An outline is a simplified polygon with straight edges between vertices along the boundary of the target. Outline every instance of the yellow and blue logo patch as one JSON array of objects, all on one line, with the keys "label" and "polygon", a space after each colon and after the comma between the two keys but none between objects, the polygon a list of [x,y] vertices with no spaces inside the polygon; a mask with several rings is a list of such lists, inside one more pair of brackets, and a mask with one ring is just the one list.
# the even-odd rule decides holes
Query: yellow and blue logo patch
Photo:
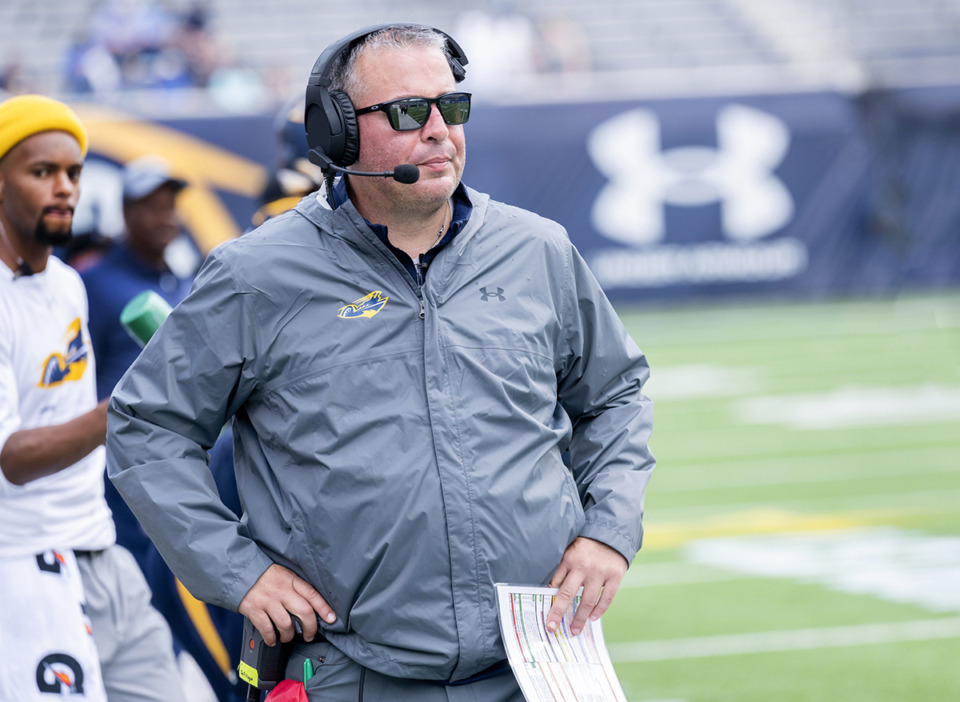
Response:
[{"label": "yellow and blue logo patch", "polygon": [[371,292],[365,296],[343,307],[338,310],[338,317],[346,319],[367,318],[374,316],[385,306],[389,298],[380,291],[376,290]]},{"label": "yellow and blue logo patch", "polygon": [[80,318],[76,318],[69,326],[66,334],[67,344],[66,354],[54,351],[44,362],[39,386],[47,388],[56,386],[62,383],[79,379],[83,376],[88,364],[88,351],[83,339],[82,325]]}]

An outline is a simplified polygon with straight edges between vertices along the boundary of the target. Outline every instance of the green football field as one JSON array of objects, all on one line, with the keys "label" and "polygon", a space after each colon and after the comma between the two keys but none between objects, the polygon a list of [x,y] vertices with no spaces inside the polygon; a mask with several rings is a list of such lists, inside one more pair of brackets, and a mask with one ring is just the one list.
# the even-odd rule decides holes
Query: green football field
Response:
[{"label": "green football field", "polygon": [[619,309],[629,329],[649,359],[653,375],[646,391],[655,401],[654,451],[659,462],[647,493],[644,544],[602,626],[628,702],[842,700],[960,700],[960,292],[882,300],[805,304],[752,304],[648,310]]}]

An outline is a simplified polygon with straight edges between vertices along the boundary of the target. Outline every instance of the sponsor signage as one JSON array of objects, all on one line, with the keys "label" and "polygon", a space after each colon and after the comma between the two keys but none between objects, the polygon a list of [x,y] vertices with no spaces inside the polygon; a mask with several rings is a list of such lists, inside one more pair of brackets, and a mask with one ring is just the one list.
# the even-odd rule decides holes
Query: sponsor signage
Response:
[{"label": "sponsor signage", "polygon": [[[911,287],[960,285],[960,87],[850,95],[818,93],[513,106],[486,104],[479,95],[467,131],[466,183],[496,198],[537,212],[563,224],[609,296],[616,300],[636,301],[703,296],[775,295],[789,297],[888,293]],[[91,126],[91,178],[97,177],[93,195],[84,194],[77,220],[82,222],[84,204],[109,224],[119,176],[118,163],[148,153],[156,144],[193,186],[181,202],[200,255],[247,229],[276,152],[271,116],[143,121],[91,108],[81,114]]]}]

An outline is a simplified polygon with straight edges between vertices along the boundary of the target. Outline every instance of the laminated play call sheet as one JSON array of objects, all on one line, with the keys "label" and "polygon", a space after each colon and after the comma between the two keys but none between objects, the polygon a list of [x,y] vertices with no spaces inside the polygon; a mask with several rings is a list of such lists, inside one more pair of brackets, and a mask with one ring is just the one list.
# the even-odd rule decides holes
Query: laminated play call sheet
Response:
[{"label": "laminated play call sheet", "polygon": [[580,634],[574,637],[568,629],[579,601],[578,597],[556,631],[552,634],[547,631],[546,618],[558,590],[551,588],[496,584],[500,624],[508,659],[527,702],[627,702],[604,643],[600,621],[588,622]]}]

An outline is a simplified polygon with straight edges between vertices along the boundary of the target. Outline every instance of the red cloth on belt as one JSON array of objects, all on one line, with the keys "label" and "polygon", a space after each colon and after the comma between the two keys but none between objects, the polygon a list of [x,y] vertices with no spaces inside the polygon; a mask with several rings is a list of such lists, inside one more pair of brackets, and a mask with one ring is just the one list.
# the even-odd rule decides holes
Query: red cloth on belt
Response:
[{"label": "red cloth on belt", "polygon": [[304,686],[303,682],[296,681],[287,679],[280,682],[267,696],[266,702],[308,702],[308,698]]}]

